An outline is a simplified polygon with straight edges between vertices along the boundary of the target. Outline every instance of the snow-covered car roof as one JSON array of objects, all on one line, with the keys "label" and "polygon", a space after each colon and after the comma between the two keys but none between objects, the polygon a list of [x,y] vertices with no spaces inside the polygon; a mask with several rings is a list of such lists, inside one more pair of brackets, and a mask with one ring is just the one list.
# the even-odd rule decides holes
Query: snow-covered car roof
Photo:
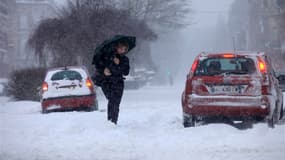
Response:
[{"label": "snow-covered car roof", "polygon": [[56,73],[62,71],[68,70],[75,71],[79,73],[80,73],[81,76],[86,79],[89,75],[87,70],[86,67],[82,66],[68,66],[64,67],[54,68],[48,70],[46,74],[45,81],[47,81],[51,80],[51,77]]},{"label": "snow-covered car roof", "polygon": [[204,52],[200,53],[200,56],[206,57],[209,56],[217,56],[221,55],[230,54],[244,56],[254,56],[258,55],[263,56],[266,54],[264,52],[252,51],[227,51],[223,52]]},{"label": "snow-covered car roof", "polygon": [[222,57],[226,55],[231,56],[231,55],[235,57],[246,57],[257,58],[255,57],[260,56],[262,57],[266,55],[264,52],[250,51],[228,51],[223,52],[203,52],[198,55],[198,59],[201,60],[203,60],[209,58]]}]

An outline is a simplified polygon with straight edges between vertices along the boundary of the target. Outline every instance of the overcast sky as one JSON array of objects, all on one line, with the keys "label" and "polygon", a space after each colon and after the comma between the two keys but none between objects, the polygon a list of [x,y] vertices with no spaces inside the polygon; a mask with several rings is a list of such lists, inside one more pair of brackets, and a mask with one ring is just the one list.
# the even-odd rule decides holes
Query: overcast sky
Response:
[{"label": "overcast sky", "polygon": [[[166,36],[158,42],[153,45],[152,51],[158,53],[160,52],[169,56],[164,56],[163,60],[166,62],[171,61],[180,62],[175,65],[171,68],[179,69],[179,73],[175,79],[185,79],[186,72],[188,72],[193,60],[197,54],[203,51],[211,51],[215,50],[214,44],[215,38],[215,32],[217,25],[217,20],[220,15],[227,20],[228,15],[230,7],[234,0],[192,0],[192,9],[196,12],[192,16],[193,20],[193,24],[179,32],[175,33],[169,33],[172,35]],[[165,57],[172,57],[170,60],[165,59]],[[180,58],[176,59],[174,57],[180,55]],[[161,63],[161,66],[165,66],[165,64]],[[228,51],[228,48],[223,49]]]}]

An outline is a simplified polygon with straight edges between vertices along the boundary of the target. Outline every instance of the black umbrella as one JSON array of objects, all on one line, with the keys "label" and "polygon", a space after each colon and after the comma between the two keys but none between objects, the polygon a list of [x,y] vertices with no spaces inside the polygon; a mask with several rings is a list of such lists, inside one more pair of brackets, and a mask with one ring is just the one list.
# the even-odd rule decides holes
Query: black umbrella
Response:
[{"label": "black umbrella", "polygon": [[108,40],[106,40],[98,46],[96,47],[95,52],[93,59],[92,65],[93,64],[95,64],[96,58],[94,57],[101,57],[102,54],[112,54],[114,51],[116,45],[121,42],[126,43],[127,43],[129,48],[128,47],[128,52],[133,49],[136,45],[136,37],[130,36],[121,35],[117,35],[112,38]]}]

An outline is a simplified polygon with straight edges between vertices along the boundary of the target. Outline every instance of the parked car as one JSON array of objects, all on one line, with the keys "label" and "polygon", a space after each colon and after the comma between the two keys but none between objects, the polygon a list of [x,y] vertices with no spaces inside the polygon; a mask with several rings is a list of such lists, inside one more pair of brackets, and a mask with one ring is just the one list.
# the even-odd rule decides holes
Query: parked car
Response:
[{"label": "parked car", "polygon": [[45,79],[42,85],[41,92],[41,97],[42,113],[47,113],[51,111],[64,110],[75,110],[73,109],[79,110],[84,109],[87,111],[91,111],[98,110],[96,95],[94,85],[85,67],[75,66],[70,66],[68,67],[56,68],[48,70],[46,74]]},{"label": "parked car", "polygon": [[130,73],[130,75],[126,76],[125,83],[125,89],[138,89],[146,85],[150,82],[151,82],[153,78],[155,75],[155,71],[151,70],[147,70],[146,68],[135,68],[133,72]]},{"label": "parked car", "polygon": [[264,53],[244,52],[236,52],[234,53],[201,53],[196,58],[187,77],[185,89],[182,95],[183,121],[184,127],[194,127],[196,122],[211,119],[225,119],[233,121],[239,121],[252,123],[258,121],[268,121],[268,126],[273,128],[277,121],[283,117],[283,98],[282,93],[279,88],[278,81],[275,77],[272,67],[267,57]]},{"label": "parked car", "polygon": [[4,94],[4,90],[6,89],[4,89],[8,82],[8,80],[4,78],[0,78],[0,96],[3,96]]},{"label": "parked car", "polygon": [[137,77],[128,75],[128,76],[125,77],[125,89],[139,89],[140,88],[140,84]]},{"label": "parked car", "polygon": [[279,86],[283,93],[284,91],[285,93],[285,72],[278,72],[277,75],[276,75],[279,82]]}]

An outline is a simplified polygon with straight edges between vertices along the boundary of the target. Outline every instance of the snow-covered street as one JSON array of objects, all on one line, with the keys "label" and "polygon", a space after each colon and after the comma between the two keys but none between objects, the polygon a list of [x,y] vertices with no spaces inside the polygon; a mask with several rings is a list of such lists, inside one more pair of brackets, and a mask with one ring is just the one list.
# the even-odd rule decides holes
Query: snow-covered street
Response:
[{"label": "snow-covered street", "polygon": [[285,125],[278,125],[273,129],[268,128],[266,124],[258,124],[254,125],[253,129],[239,130],[231,126],[224,124],[212,124],[184,129],[182,125],[181,106],[180,101],[182,87],[147,87],[140,90],[126,90],[123,97],[118,125],[116,126],[106,120],[106,100],[102,95],[98,95],[100,111],[90,112],[65,112],[53,113],[44,115],[40,113],[40,103],[27,101],[13,102],[5,97],[0,97],[0,160],[102,160],[156,160],[161,159],[168,160],[179,159],[219,160],[223,159],[234,160],[271,160],[273,159],[280,160],[285,158]]}]

